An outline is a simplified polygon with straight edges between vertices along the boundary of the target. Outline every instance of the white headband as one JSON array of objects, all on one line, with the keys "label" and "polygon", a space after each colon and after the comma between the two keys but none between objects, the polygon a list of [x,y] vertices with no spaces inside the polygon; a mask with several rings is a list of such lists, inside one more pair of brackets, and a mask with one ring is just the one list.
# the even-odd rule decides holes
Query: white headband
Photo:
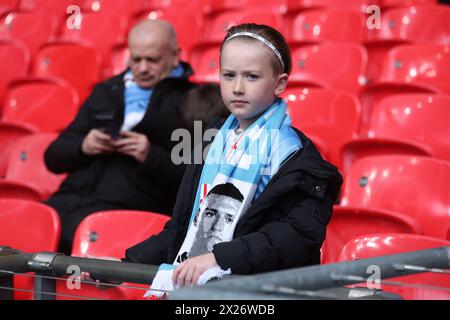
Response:
[{"label": "white headband", "polygon": [[232,35],[225,40],[225,42],[233,38],[240,36],[246,36],[251,37],[260,41],[270,48],[276,56],[280,62],[284,72],[285,66],[282,57],[280,53],[269,41],[262,37],[257,34],[249,32],[239,32]]}]

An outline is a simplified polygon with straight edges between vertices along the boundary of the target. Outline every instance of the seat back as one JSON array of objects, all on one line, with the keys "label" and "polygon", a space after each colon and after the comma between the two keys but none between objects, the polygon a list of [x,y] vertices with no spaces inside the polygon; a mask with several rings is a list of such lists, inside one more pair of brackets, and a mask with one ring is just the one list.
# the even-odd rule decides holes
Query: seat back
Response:
[{"label": "seat back", "polygon": [[363,40],[365,29],[365,17],[361,12],[342,9],[328,8],[330,9],[324,9],[308,10],[300,13],[294,17],[290,25],[287,35],[288,41],[310,42],[314,43],[325,42],[351,42],[358,43]]},{"label": "seat back", "polygon": [[49,132],[55,132],[62,131],[73,119],[78,111],[79,101],[77,93],[69,84],[59,79],[31,79],[13,83],[8,92],[5,102],[3,120],[7,122],[26,123],[35,127],[38,131]]},{"label": "seat back", "polygon": [[90,215],[81,222],[76,231],[73,244],[72,253],[73,256],[105,256],[119,258],[124,258],[126,249],[146,239],[152,235],[161,232],[169,217],[164,215],[150,212],[127,210],[113,210],[111,211],[101,211]]},{"label": "seat back", "polygon": [[381,15],[381,28],[367,29],[367,41],[381,42],[386,41],[399,43],[403,42],[420,43],[433,43],[443,45],[450,44],[450,40],[448,36],[450,28],[450,10],[449,6],[432,4],[433,5],[419,5],[402,8],[395,8],[388,10]]},{"label": "seat back", "polygon": [[378,81],[383,83],[406,84],[426,88],[437,92],[446,93],[450,93],[450,47],[430,44],[416,44],[414,45],[400,45],[390,50],[384,61]]},{"label": "seat back", "polygon": [[22,41],[28,48],[32,56],[34,56],[40,47],[47,42],[54,41],[58,30],[58,25],[59,21],[57,17],[44,12],[35,13],[19,12],[13,12],[3,17],[0,24],[0,37],[4,39],[14,39]]},{"label": "seat back", "polygon": [[322,263],[333,263],[337,262],[338,257],[345,244],[357,237],[370,234],[383,232],[400,233],[412,233],[414,234],[421,233],[421,226],[412,218],[404,214],[393,211],[360,207],[350,207],[334,206],[333,210],[333,214],[327,227],[326,239],[322,247],[322,255],[321,259]]},{"label": "seat back", "polygon": [[416,220],[422,227],[424,235],[445,239],[450,225],[450,194],[447,187],[450,176],[450,164],[445,161],[427,157],[391,155],[383,155],[363,158],[354,163],[343,182],[341,206],[353,206],[376,209],[377,208],[391,210],[408,216]]},{"label": "seat back", "polygon": [[78,91],[81,102],[87,97],[94,85],[99,81],[101,66],[101,56],[94,49],[81,45],[73,43],[52,43],[42,47],[37,56],[35,61],[33,73],[38,76],[58,77],[64,79],[68,82]]},{"label": "seat back", "polygon": [[54,193],[59,187],[66,174],[54,174],[47,170],[44,161],[44,153],[48,146],[52,142],[57,138],[57,134],[53,133],[40,133],[26,136],[17,141],[15,145],[10,150],[7,164],[6,179],[16,182],[20,182],[39,191],[45,198]]},{"label": "seat back", "polygon": [[0,63],[2,71],[0,77],[0,116],[2,112],[2,107],[5,93],[9,84],[15,79],[21,78],[27,76],[30,64],[30,54],[28,50],[22,43],[15,41],[0,41]]},{"label": "seat back", "polygon": [[348,93],[332,90],[316,88],[289,88],[282,95],[287,101],[289,113],[292,119],[292,126],[296,127],[302,131],[307,135],[311,135],[318,138],[323,143],[328,155],[328,160],[339,167],[340,163],[339,155],[342,145],[348,141],[356,137],[359,124],[360,110],[359,104],[355,97]]},{"label": "seat back", "polygon": [[367,55],[365,49],[359,45],[347,43],[326,43],[328,44],[294,47],[292,49],[292,72],[290,78],[290,83],[310,84],[322,87],[356,93],[360,90],[365,83],[364,77],[367,61]]},{"label": "seat back", "polygon": [[[383,233],[364,236],[356,238],[346,244],[342,250],[338,259],[339,262],[370,258],[393,254],[397,254],[441,247],[444,246],[450,246],[450,242],[445,240],[417,235],[394,233]],[[419,284],[423,286],[431,286],[444,288],[443,290],[433,289],[423,287],[382,285],[380,289],[394,293],[399,294],[406,300],[442,299],[446,300],[450,299],[450,279],[447,274],[425,273],[388,279],[385,281],[396,281],[406,285]]]},{"label": "seat back", "polygon": [[61,230],[59,217],[56,211],[52,208],[43,204],[31,201],[15,199],[0,199],[0,228],[0,241],[1,245],[31,253],[43,251],[48,251],[55,252],[57,249]]}]

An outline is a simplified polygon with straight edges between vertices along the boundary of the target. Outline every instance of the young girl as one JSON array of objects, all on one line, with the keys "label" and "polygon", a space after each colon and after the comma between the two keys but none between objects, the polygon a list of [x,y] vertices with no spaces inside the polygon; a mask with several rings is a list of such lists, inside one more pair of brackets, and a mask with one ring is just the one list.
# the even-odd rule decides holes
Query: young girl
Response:
[{"label": "young girl", "polygon": [[192,165],[187,168],[180,188],[172,217],[162,232],[127,250],[125,261],[161,265],[152,285],[153,290],[171,290],[175,287],[203,284],[212,278],[220,278],[226,274],[251,274],[320,263],[320,249],[325,237],[326,227],[332,213],[332,206],[337,197],[343,179],[334,166],[322,159],[312,142],[299,131],[290,126],[291,120],[286,111],[286,104],[279,96],[285,89],[291,69],[290,50],[281,34],[269,26],[252,24],[242,24],[229,29],[221,48],[221,65],[220,84],[223,101],[231,114],[222,126],[211,145],[203,165]]}]

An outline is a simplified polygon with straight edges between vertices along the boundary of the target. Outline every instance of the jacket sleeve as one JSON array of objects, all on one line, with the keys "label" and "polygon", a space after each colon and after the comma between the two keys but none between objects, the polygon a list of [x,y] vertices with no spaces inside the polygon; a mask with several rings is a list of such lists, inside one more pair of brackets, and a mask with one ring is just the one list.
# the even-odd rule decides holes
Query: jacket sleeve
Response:
[{"label": "jacket sleeve", "polygon": [[[172,160],[172,151],[177,142],[175,141],[170,141],[165,145],[161,145],[150,140],[150,149],[146,160],[141,166],[142,173],[146,175],[149,179],[153,179],[168,187],[179,186],[180,183],[186,168],[186,164],[183,163],[179,164],[175,164]],[[164,103],[163,108],[172,110],[174,123],[173,128],[181,128],[182,123],[179,114],[179,99],[174,98],[178,95],[172,95],[174,96],[166,98]],[[170,140],[172,138],[169,137],[166,139]]]},{"label": "jacket sleeve", "polygon": [[320,255],[320,248],[325,238],[326,226],[332,214],[332,195],[327,195],[321,200],[311,197],[305,198],[296,204],[290,211],[288,215],[276,221],[266,224],[257,231],[227,242],[216,244],[213,249],[218,265],[225,270],[229,268],[235,274],[250,274],[303,266],[316,257]]},{"label": "jacket sleeve", "polygon": [[168,251],[173,245],[173,241],[176,237],[176,221],[172,217],[166,224],[163,230],[159,234],[152,236],[146,240],[126,250],[125,258],[121,261],[145,264],[158,265],[167,262]]},{"label": "jacket sleeve", "polygon": [[92,158],[82,153],[81,146],[85,137],[94,126],[92,114],[92,110],[95,101],[105,101],[105,98],[100,100],[105,93],[103,88],[99,85],[98,85],[82,106],[75,118],[72,122],[47,149],[44,155],[45,163],[48,169],[55,173],[69,172],[89,162]]}]

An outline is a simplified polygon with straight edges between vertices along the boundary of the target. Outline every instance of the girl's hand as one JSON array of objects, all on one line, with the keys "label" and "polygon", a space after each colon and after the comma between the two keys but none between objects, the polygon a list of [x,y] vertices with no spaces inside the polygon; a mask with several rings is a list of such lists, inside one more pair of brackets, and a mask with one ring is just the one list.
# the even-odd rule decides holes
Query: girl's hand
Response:
[{"label": "girl's hand", "polygon": [[208,269],[215,266],[217,263],[214,255],[212,252],[206,254],[188,259],[183,262],[177,266],[173,273],[172,279],[174,284],[180,287],[187,286],[191,286],[196,284],[200,276]]}]

